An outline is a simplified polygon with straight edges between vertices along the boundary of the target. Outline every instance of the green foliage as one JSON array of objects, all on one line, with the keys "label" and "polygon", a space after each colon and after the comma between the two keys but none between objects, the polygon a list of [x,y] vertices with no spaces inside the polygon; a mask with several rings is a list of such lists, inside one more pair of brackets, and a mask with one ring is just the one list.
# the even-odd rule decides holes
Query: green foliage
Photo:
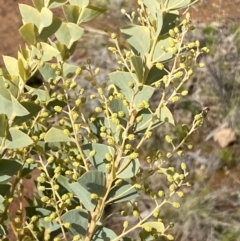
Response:
[{"label": "green foliage", "polygon": [[[114,45],[108,48],[116,57],[119,67],[109,75],[109,81],[103,84],[98,81],[99,68],[93,69],[89,58],[84,66],[76,66],[66,62],[74,52],[77,43],[84,33],[84,27],[79,27],[82,23],[90,21],[106,10],[89,5],[87,0],[57,0],[41,1],[33,0],[34,8],[23,4],[19,6],[24,25],[19,30],[27,45],[19,50],[17,59],[4,55],[5,70],[0,77],[0,199],[0,237],[7,237],[9,232],[16,236],[16,240],[56,240],[94,240],[130,240],[133,231],[137,232],[143,240],[156,240],[162,236],[172,241],[172,235],[168,233],[172,225],[168,225],[161,219],[160,210],[164,205],[171,204],[175,209],[181,206],[172,197],[177,195],[182,198],[183,192],[178,191],[184,186],[190,186],[186,179],[188,173],[184,162],[179,172],[169,165],[168,161],[175,153],[180,156],[184,154],[182,150],[189,136],[204,123],[204,112],[197,114],[182,136],[180,142],[176,144],[170,136],[163,138],[171,147],[171,151],[158,150],[152,157],[147,157],[147,171],[142,170],[141,163],[144,158],[139,156],[141,146],[152,137],[152,133],[157,127],[169,123],[174,129],[175,121],[168,105],[178,101],[188,93],[183,91],[184,85],[191,77],[197,56],[207,49],[199,47],[199,42],[184,43],[184,36],[193,29],[189,13],[180,20],[179,9],[187,7],[197,1],[185,0],[150,0],[139,1],[137,13],[128,14],[123,8],[122,12],[130,20],[130,24],[120,29],[129,45],[127,49],[121,47],[118,36],[112,32],[111,37]],[[105,206],[120,203],[131,211],[136,220],[135,224],[130,224],[124,219],[122,232],[118,235],[112,230],[105,226],[105,220],[110,217],[105,215]],[[138,196],[144,191],[153,201],[156,207],[143,217],[138,209]],[[154,175],[165,176],[169,183],[169,188],[155,193],[148,184],[148,178]],[[34,179],[37,190],[32,196],[23,196],[22,178],[30,178],[33,170],[38,172],[38,177]],[[42,86],[34,88],[26,84],[39,71],[43,80]],[[9,215],[10,203],[15,200],[20,200],[16,219]],[[84,73],[92,87],[92,95],[88,94],[82,86]],[[62,9],[65,20],[54,16],[53,8]],[[95,111],[89,116],[83,111],[94,103]],[[154,93],[158,93],[157,105],[153,108],[152,101]],[[24,198],[29,203],[25,209],[21,203]]]}]

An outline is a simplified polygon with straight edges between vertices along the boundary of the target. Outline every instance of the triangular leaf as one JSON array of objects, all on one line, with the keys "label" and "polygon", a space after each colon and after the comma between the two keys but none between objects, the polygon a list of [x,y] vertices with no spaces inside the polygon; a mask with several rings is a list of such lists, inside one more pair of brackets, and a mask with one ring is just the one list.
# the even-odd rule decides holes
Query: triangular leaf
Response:
[{"label": "triangular leaf", "polygon": [[7,116],[4,114],[0,114],[0,128],[1,126],[0,131],[0,137],[4,137],[6,134],[6,128],[8,127],[8,123]]},{"label": "triangular leaf", "polygon": [[172,10],[185,8],[191,5],[192,4],[197,2],[199,0],[170,0],[167,2],[166,9],[167,7],[166,11]]},{"label": "triangular leaf", "polygon": [[76,23],[76,24],[78,23],[78,19],[80,15],[80,9],[82,9],[78,6],[72,5],[64,5],[63,8],[64,14],[68,22]]},{"label": "triangular leaf", "polygon": [[146,223],[142,224],[142,228],[147,227],[147,226],[150,227],[154,228],[157,233],[163,233],[165,232],[165,228],[163,223],[161,222],[144,222]]},{"label": "triangular leaf", "polygon": [[9,136],[7,136],[7,139],[5,143],[5,148],[7,149],[11,149],[22,148],[30,145],[34,143],[33,142],[31,138],[27,135],[21,131],[14,127],[13,127],[9,129]]},{"label": "triangular leaf", "polygon": [[136,189],[130,184],[127,182],[123,180],[121,184],[118,186],[116,186],[112,189],[111,190],[108,196],[108,202],[111,203],[117,203],[126,201],[131,200],[137,197],[138,197],[138,193]]},{"label": "triangular leaf", "polygon": [[21,169],[22,165],[23,164],[19,161],[15,160],[0,159],[0,183],[3,182],[7,181],[13,176]]},{"label": "triangular leaf", "polygon": [[11,95],[12,103],[12,113],[16,116],[25,116],[29,114],[29,111],[24,107],[12,96]]},{"label": "triangular leaf", "polygon": [[81,17],[80,22],[88,22],[92,20],[100,15],[106,11],[108,9],[104,9],[92,6],[88,6],[87,8],[84,8],[83,13]]},{"label": "triangular leaf", "polygon": [[144,69],[142,59],[141,57],[137,56],[135,56],[135,55],[131,57],[131,61],[135,70],[136,74],[138,78],[138,80],[141,84],[143,81],[143,73]]},{"label": "triangular leaf", "polygon": [[73,5],[77,5],[81,8],[87,7],[89,3],[89,0],[69,0],[70,4]]},{"label": "triangular leaf", "polygon": [[117,236],[111,229],[101,226],[99,226],[95,232],[93,236],[92,241],[109,241],[117,238]]},{"label": "triangular leaf", "polygon": [[91,194],[83,187],[78,183],[74,182],[75,183],[71,183],[70,186],[72,190],[73,193],[78,197],[80,201],[88,211],[93,211],[95,208],[97,204],[97,200],[91,200]]},{"label": "triangular leaf", "polygon": [[[87,144],[82,146],[82,149],[85,155],[91,163],[98,171],[101,171],[107,173],[110,171],[107,169],[106,168],[106,164],[110,163],[106,160],[105,155],[108,153],[114,157],[115,153],[115,152],[114,148],[103,144],[95,143],[91,143],[93,144]],[[90,156],[90,152],[93,150],[97,152],[96,153],[94,156]]]},{"label": "triangular leaf", "polygon": [[37,11],[38,10],[28,5],[23,4],[19,4],[19,7],[21,15],[23,19],[24,24],[29,23],[33,23],[38,29],[39,25],[40,19],[40,13]]},{"label": "triangular leaf", "polygon": [[165,106],[163,106],[160,110],[158,114],[158,119],[159,117],[161,121],[171,123],[169,124],[175,125],[174,117],[173,116],[170,110]]},{"label": "triangular leaf", "polygon": [[36,44],[37,32],[35,25],[32,23],[27,23],[23,25],[19,30],[19,32],[25,41],[29,44],[34,45]]},{"label": "triangular leaf", "polygon": [[73,141],[73,139],[69,137],[65,134],[64,133],[61,127],[53,126],[55,127],[50,128],[46,134],[44,138],[45,142],[69,142]]},{"label": "triangular leaf", "polygon": [[144,26],[140,26],[131,24],[121,29],[121,31],[126,37],[129,44],[138,52],[143,55],[147,54],[149,52],[150,48],[151,41],[150,38],[150,29]]},{"label": "triangular leaf", "polygon": [[[137,159],[131,160],[129,163],[129,159],[130,160],[128,156],[124,158],[121,164],[120,169],[121,170],[123,170],[116,176],[119,178],[123,179],[130,178],[136,175],[138,172],[140,165],[139,160]],[[128,162],[128,166],[127,164]]]},{"label": "triangular leaf", "polygon": [[18,60],[12,57],[6,56],[3,55],[3,59],[5,66],[7,70],[10,75],[17,75],[19,74],[18,67]]},{"label": "triangular leaf", "polygon": [[72,234],[74,235],[78,235],[85,236],[87,232],[88,228],[88,218],[89,220],[88,212],[85,210],[78,210],[74,209],[76,210],[71,210],[62,215],[62,220],[64,223],[69,222],[71,225],[69,229]]},{"label": "triangular leaf", "polygon": [[62,23],[62,20],[60,18],[54,17],[53,16],[52,24],[50,26],[43,28],[40,34],[39,33],[39,38],[43,40],[47,39],[48,38],[57,32],[57,31],[60,27]]},{"label": "triangular leaf", "polygon": [[[154,63],[159,62],[163,62],[168,61],[174,57],[174,54],[171,47],[170,46],[170,37],[166,37],[168,38],[162,39],[157,43],[153,56],[152,62]],[[176,45],[177,47],[177,44]]]},{"label": "triangular leaf", "polygon": [[102,197],[104,193],[105,189],[105,176],[103,172],[94,171],[90,171],[88,172],[87,172],[80,177],[78,181],[82,187],[83,187],[90,193],[95,193],[100,197]]}]

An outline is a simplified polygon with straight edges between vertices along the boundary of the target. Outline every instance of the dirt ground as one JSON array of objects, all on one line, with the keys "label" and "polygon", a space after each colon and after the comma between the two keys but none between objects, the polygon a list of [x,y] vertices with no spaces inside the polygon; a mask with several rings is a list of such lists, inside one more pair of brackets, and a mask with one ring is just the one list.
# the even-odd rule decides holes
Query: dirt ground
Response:
[{"label": "dirt ground", "polygon": [[[0,37],[1,41],[0,48],[0,56],[5,55],[16,57],[19,45],[23,43],[22,39],[18,31],[22,23],[21,18],[18,7],[18,4],[22,3],[25,4],[30,4],[33,2],[30,0],[0,0]],[[198,4],[191,7],[192,18],[197,21],[211,23],[209,22],[223,21],[227,20],[232,21],[240,21],[240,0],[200,0]],[[97,21],[91,23],[90,26],[97,29],[101,28],[100,25],[112,29],[116,28],[116,24],[111,21],[108,21],[108,18],[101,18],[102,21],[106,20],[105,22]],[[0,57],[0,67],[2,64],[2,57]],[[131,0],[131,4],[137,1]]]}]

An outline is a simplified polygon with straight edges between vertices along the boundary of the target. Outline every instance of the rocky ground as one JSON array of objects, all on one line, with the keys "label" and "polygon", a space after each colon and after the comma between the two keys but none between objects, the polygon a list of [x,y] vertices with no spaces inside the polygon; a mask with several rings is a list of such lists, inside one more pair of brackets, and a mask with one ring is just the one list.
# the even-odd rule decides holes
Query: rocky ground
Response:
[{"label": "rocky ground", "polygon": [[[196,26],[196,30],[191,38],[198,39],[210,48],[211,54],[203,59],[206,64],[206,68],[196,73],[192,81],[192,90],[191,101],[199,102],[201,106],[209,106],[211,110],[203,128],[195,134],[192,140],[195,147],[192,151],[187,153],[186,159],[191,173],[191,180],[195,183],[182,203],[182,208],[178,211],[173,212],[167,209],[162,213],[167,220],[175,220],[176,224],[173,230],[176,236],[176,241],[199,241],[203,240],[214,241],[240,241],[239,217],[240,199],[239,191],[240,183],[239,175],[240,163],[240,145],[239,140],[240,128],[239,121],[240,113],[239,109],[240,59],[240,0],[203,0],[189,9]],[[123,6],[131,10],[137,1],[117,0],[91,0],[96,4],[109,5],[110,9],[105,15],[87,25],[86,37],[79,43],[77,53],[71,60],[80,64],[85,61],[87,57],[93,57],[95,65],[102,68],[102,79],[106,78],[108,72],[114,67],[112,58],[106,49],[110,44],[108,36],[103,30],[108,27],[111,31],[118,32],[118,26],[122,26],[126,21],[119,11]],[[19,45],[23,43],[17,29],[21,26],[21,19],[18,9],[18,3],[30,3],[30,0],[0,0],[0,55],[16,56]],[[186,105],[182,105],[174,110],[175,116],[191,116],[191,109]],[[145,199],[142,203],[142,211],[144,212],[152,206]],[[3,61],[0,57],[0,67]]]}]

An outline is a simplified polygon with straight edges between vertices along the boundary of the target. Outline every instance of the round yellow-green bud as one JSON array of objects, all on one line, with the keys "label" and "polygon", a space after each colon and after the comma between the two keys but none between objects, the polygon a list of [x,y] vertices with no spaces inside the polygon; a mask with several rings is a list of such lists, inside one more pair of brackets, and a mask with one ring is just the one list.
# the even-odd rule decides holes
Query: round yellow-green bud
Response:
[{"label": "round yellow-green bud", "polygon": [[180,198],[184,197],[184,193],[182,191],[178,191],[177,194]]},{"label": "round yellow-green bud", "polygon": [[175,184],[171,184],[169,187],[169,191],[173,192],[174,190],[175,192],[176,186]]},{"label": "round yellow-green bud", "polygon": [[135,152],[134,152],[130,154],[129,158],[133,160],[134,159],[138,158],[139,154]]},{"label": "round yellow-green bud", "polygon": [[176,44],[175,43],[173,39],[171,38],[170,37],[169,42],[170,47],[175,47]]},{"label": "round yellow-green bud", "polygon": [[173,201],[172,206],[177,209],[180,208],[180,203],[176,202],[174,202]]},{"label": "round yellow-green bud", "polygon": [[80,106],[81,102],[81,99],[77,99],[75,102],[75,104],[76,106]]},{"label": "round yellow-green bud", "polygon": [[50,217],[53,221],[57,216],[58,215],[54,212],[53,211],[50,215]]},{"label": "round yellow-green bud", "polygon": [[125,147],[126,150],[131,150],[132,149],[132,145],[130,144],[126,144]]},{"label": "round yellow-green bud", "polygon": [[177,150],[177,155],[180,156],[184,156],[184,151],[180,150],[178,152]]},{"label": "round yellow-green bud", "polygon": [[165,197],[165,195],[164,191],[161,190],[158,192],[158,196],[161,197]]},{"label": "round yellow-green bud", "polygon": [[50,234],[45,234],[44,239],[44,241],[49,241],[51,237]]},{"label": "round yellow-green bud", "polygon": [[205,66],[205,65],[202,61],[200,64],[199,62],[199,67],[202,68],[206,67]]},{"label": "round yellow-green bud", "polygon": [[172,175],[167,175],[167,179],[169,182],[173,182],[174,180]]},{"label": "round yellow-green bud", "polygon": [[91,193],[90,197],[91,197],[92,200],[95,200],[99,198],[97,194],[95,193]]},{"label": "round yellow-green bud", "polygon": [[60,187],[58,187],[60,186],[56,184],[53,186],[53,190],[57,191]]},{"label": "round yellow-green bud", "polygon": [[188,145],[187,146],[188,149],[193,149],[193,145],[190,144]]},{"label": "round yellow-green bud", "polygon": [[72,178],[73,180],[77,181],[79,177],[80,176],[76,173],[73,173]]},{"label": "round yellow-green bud", "polygon": [[179,101],[180,99],[181,98],[177,95],[174,96],[170,99],[172,103],[175,103]]},{"label": "round yellow-green bud", "polygon": [[29,225],[28,223],[28,226],[29,230],[33,230],[34,229],[34,225],[30,223]]},{"label": "round yellow-green bud", "polygon": [[128,59],[131,55],[131,52],[129,51],[126,52],[126,56]]},{"label": "round yellow-green bud", "polygon": [[147,139],[151,137],[152,135],[152,131],[148,131],[145,135],[145,136]]},{"label": "round yellow-green bud", "polygon": [[136,123],[140,123],[143,119],[143,116],[141,115],[139,116],[137,116],[136,119]]},{"label": "round yellow-green bud", "polygon": [[193,74],[193,70],[191,69],[189,69],[187,73],[189,77],[190,76]]},{"label": "round yellow-green bud", "polygon": [[45,111],[45,113],[44,111],[41,115],[41,117],[45,118],[49,116],[49,113]]},{"label": "round yellow-green bud", "polygon": [[69,87],[71,89],[75,89],[77,87],[77,83],[73,82],[72,82]]},{"label": "round yellow-green bud", "polygon": [[55,106],[54,109],[56,112],[61,112],[62,111],[62,107],[60,106]]},{"label": "round yellow-green bud", "polygon": [[50,202],[48,201],[50,200],[49,197],[45,196],[44,196],[40,198],[42,199],[40,200],[44,203]]},{"label": "round yellow-green bud", "polygon": [[33,158],[28,158],[27,160],[26,158],[26,163],[31,164],[35,161],[34,160]]},{"label": "round yellow-green bud", "polygon": [[135,182],[134,187],[139,190],[142,188],[142,185],[138,183],[136,183]]},{"label": "round yellow-green bud", "polygon": [[97,90],[100,95],[103,95],[103,89],[102,88],[98,88]]},{"label": "round yellow-green bud", "polygon": [[183,90],[181,93],[182,96],[187,96],[188,94],[188,90]]},{"label": "round yellow-green bud", "polygon": [[61,238],[59,237],[57,237],[52,240],[54,241],[61,241]]},{"label": "round yellow-green bud", "polygon": [[170,234],[169,234],[166,236],[168,240],[174,240],[174,237]]},{"label": "round yellow-green bud", "polygon": [[73,237],[73,241],[80,241],[81,240],[81,236],[80,235],[76,235]]},{"label": "round yellow-green bud", "polygon": [[112,164],[111,163],[107,163],[105,166],[106,169],[110,171],[112,168]]},{"label": "round yellow-green bud", "polygon": [[80,67],[78,67],[75,72],[76,75],[80,75],[82,72],[82,68]]},{"label": "round yellow-green bud", "polygon": [[123,180],[121,179],[117,179],[119,180],[116,180],[115,184],[116,186],[120,186],[122,184]]},{"label": "round yellow-green bud", "polygon": [[164,68],[164,65],[162,63],[158,62],[157,64],[156,62],[156,67],[161,70],[165,69]]},{"label": "round yellow-green bud", "polygon": [[71,164],[75,167],[77,167],[81,164],[77,161],[75,161]]},{"label": "round yellow-green bud", "polygon": [[65,135],[69,136],[71,134],[69,130],[68,129],[64,129],[63,132]]},{"label": "round yellow-green bud", "polygon": [[112,161],[113,158],[111,154],[107,153],[106,153],[105,157],[107,161],[110,161],[108,162]]},{"label": "round yellow-green bud", "polygon": [[129,223],[128,221],[124,221],[123,226],[123,228],[127,229],[126,228],[128,227]]},{"label": "round yellow-green bud", "polygon": [[55,63],[53,63],[49,66],[53,69],[56,69],[57,68],[57,64]]},{"label": "round yellow-green bud", "polygon": [[187,168],[186,163],[182,162],[181,164],[181,168],[182,170],[186,170]]},{"label": "round yellow-green bud", "polygon": [[102,138],[106,138],[107,137],[107,133],[103,132],[101,132],[100,135]]},{"label": "round yellow-green bud", "polygon": [[118,114],[118,116],[122,118],[123,116],[124,118],[125,114],[123,111],[119,111]]},{"label": "round yellow-green bud", "polygon": [[107,143],[110,145],[115,145],[115,140],[111,137],[107,139]]},{"label": "round yellow-green bud", "polygon": [[171,136],[167,135],[166,134],[165,139],[167,143],[172,143],[173,140],[172,140]]},{"label": "round yellow-green bud", "polygon": [[97,113],[100,113],[104,110],[100,107],[96,107],[95,110]]},{"label": "round yellow-green bud", "polygon": [[160,211],[158,210],[157,210],[153,212],[153,217],[157,218],[159,215]]},{"label": "round yellow-green bud", "polygon": [[112,39],[116,39],[117,37],[118,36],[114,33],[112,33],[111,36]]},{"label": "round yellow-green bud", "polygon": [[128,81],[128,85],[130,88],[134,88],[134,82],[130,81],[129,83]]},{"label": "round yellow-green bud", "polygon": [[43,191],[47,188],[44,186],[39,186],[38,189],[39,191]]},{"label": "round yellow-green bud", "polygon": [[143,229],[147,232],[151,232],[152,231],[152,227],[148,225],[144,225]]},{"label": "round yellow-green bud", "polygon": [[91,100],[96,99],[96,95],[92,94],[91,96],[90,94],[90,98]]},{"label": "round yellow-green bud", "polygon": [[59,69],[58,68],[55,72],[56,77],[57,76],[60,76],[61,74],[61,70]]},{"label": "round yellow-green bud", "polygon": [[129,140],[131,141],[135,139],[135,135],[133,134],[129,134],[128,137]]},{"label": "round yellow-green bud", "polygon": [[129,214],[124,210],[122,210],[120,214],[123,216],[127,216]]},{"label": "round yellow-green bud", "polygon": [[140,215],[139,211],[135,210],[133,212],[133,216],[135,217],[139,217]]},{"label": "round yellow-green bud", "polygon": [[95,72],[96,75],[99,74],[100,70],[99,66],[98,68],[96,68],[94,72]]},{"label": "round yellow-green bud", "polygon": [[48,157],[47,161],[48,163],[52,163],[54,161],[54,157],[53,156],[49,156],[51,157]]},{"label": "round yellow-green bud", "polygon": [[175,33],[179,33],[179,28],[178,27],[174,27],[174,31]]},{"label": "round yellow-green bud", "polygon": [[169,32],[170,37],[174,37],[173,38],[175,37],[175,33],[173,29],[170,29]]},{"label": "round yellow-green bud", "polygon": [[96,155],[96,150],[91,150],[89,154],[90,157],[92,157]]},{"label": "round yellow-green bud", "polygon": [[38,220],[38,216],[36,215],[35,215],[31,217],[31,221],[34,222]]},{"label": "round yellow-green bud", "polygon": [[125,106],[129,106],[129,102],[127,100],[123,100],[123,105]]},{"label": "round yellow-green bud", "polygon": [[15,223],[21,223],[21,219],[18,217],[17,217],[14,219]]},{"label": "round yellow-green bud", "polygon": [[180,180],[184,180],[185,178],[184,174],[180,174],[179,177]]},{"label": "round yellow-green bud", "polygon": [[47,180],[43,177],[39,176],[37,179],[37,180],[39,183],[43,183]]},{"label": "round yellow-green bud", "polygon": [[67,194],[63,194],[61,198],[63,200],[61,201],[66,201],[69,197],[69,195]]},{"label": "round yellow-green bud", "polygon": [[126,10],[125,9],[121,9],[121,13],[124,14],[126,14]]}]

